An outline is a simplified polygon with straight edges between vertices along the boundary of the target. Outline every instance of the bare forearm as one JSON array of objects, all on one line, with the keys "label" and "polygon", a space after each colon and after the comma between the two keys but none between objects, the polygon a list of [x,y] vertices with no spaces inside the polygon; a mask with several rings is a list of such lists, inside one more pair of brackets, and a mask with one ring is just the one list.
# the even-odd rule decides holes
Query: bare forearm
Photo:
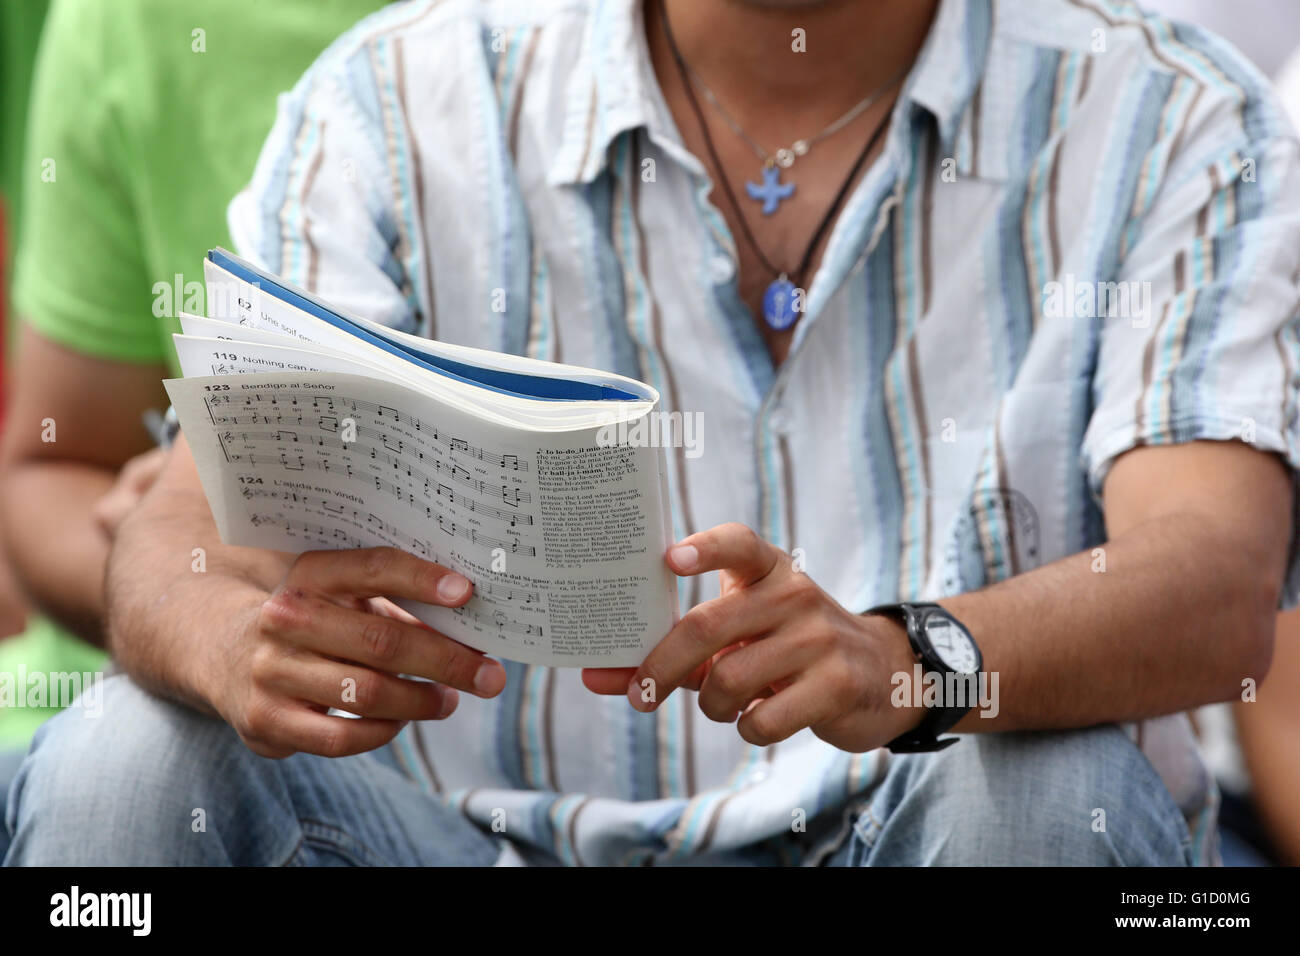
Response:
[{"label": "bare forearm", "polygon": [[108,644],[122,666],[144,685],[203,710],[211,711],[211,682],[230,669],[222,636],[247,625],[289,564],[287,557],[268,551],[227,547],[221,543],[187,450],[181,445],[182,454],[174,454],[154,487],[119,530],[109,561],[106,581]]},{"label": "bare forearm", "polygon": [[118,362],[92,357],[43,337],[30,323],[22,322],[15,331],[17,360],[11,362],[12,390],[0,453],[0,523],[19,582],[34,604],[59,622],[94,643],[103,644],[104,572],[112,533],[96,509],[114,488],[124,467],[154,444],[140,424],[142,411],[166,402],[159,383],[168,372],[164,366]]},{"label": "bare forearm", "polygon": [[18,580],[31,601],[50,617],[88,641],[102,645],[103,581],[110,540],[93,518],[93,504],[113,486],[114,472],[91,465],[54,461],[13,465],[5,479],[2,494],[6,543]]},{"label": "bare forearm", "polygon": [[1295,692],[1300,679],[1300,611],[1292,611],[1278,616],[1275,655],[1268,679],[1255,689],[1257,693],[1238,700],[1233,709],[1242,753],[1250,776],[1253,800],[1282,862],[1300,866],[1300,700]]},{"label": "bare forearm", "polygon": [[[1238,703],[1235,708],[1238,715],[1238,731],[1246,761],[1250,769],[1254,801],[1282,863],[1300,867],[1300,732],[1292,714],[1287,720],[1270,723],[1265,719],[1241,720],[1240,715],[1259,705],[1254,703]],[[1294,694],[1294,689],[1278,687],[1274,693]],[[1261,713],[1252,717],[1265,718],[1266,714]]]},{"label": "bare forearm", "polygon": [[1115,537],[1097,553],[1081,553],[981,591],[944,600],[943,604],[968,625],[983,649],[986,671],[997,674],[998,715],[985,719],[972,712],[957,726],[959,731],[1067,728],[1156,716],[1239,696],[1244,677],[1262,678],[1267,669],[1284,549],[1232,528],[1226,521],[1196,514],[1173,514],[1150,520]]}]

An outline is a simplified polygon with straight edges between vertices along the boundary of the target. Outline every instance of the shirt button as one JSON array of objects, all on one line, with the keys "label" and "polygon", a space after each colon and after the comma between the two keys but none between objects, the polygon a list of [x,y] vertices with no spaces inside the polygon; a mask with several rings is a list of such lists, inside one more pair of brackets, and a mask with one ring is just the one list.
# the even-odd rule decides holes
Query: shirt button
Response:
[{"label": "shirt button", "polygon": [[771,431],[778,435],[784,435],[788,433],[790,428],[790,422],[788,414],[782,408],[777,408],[770,413],[768,417],[768,426]]},{"label": "shirt button", "polygon": [[723,255],[718,255],[711,258],[709,264],[710,275],[715,284],[723,284],[731,280],[735,273],[735,266],[730,257]]}]

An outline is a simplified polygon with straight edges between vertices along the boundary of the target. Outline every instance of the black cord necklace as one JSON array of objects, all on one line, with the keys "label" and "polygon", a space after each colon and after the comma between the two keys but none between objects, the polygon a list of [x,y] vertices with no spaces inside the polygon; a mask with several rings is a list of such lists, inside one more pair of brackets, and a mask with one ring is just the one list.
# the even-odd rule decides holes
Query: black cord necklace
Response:
[{"label": "black cord necklace", "polygon": [[666,40],[677,67],[690,104],[699,124],[706,147],[745,238],[768,273],[775,277],[765,291],[762,303],[764,320],[772,330],[782,331],[792,326],[799,317],[795,297],[817,247],[842,203],[862,166],[888,125],[889,115],[888,110],[858,156],[830,206],[820,221],[796,269],[788,273],[773,266],[755,239],[728,180],[708,129],[703,112],[694,91],[688,66],[677,45],[669,24],[666,0],[660,0],[661,20]]}]

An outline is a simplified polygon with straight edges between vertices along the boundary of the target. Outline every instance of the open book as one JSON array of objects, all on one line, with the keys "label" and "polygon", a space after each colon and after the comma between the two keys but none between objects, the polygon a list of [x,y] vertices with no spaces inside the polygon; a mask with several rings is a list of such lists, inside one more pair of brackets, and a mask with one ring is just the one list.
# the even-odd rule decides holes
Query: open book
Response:
[{"label": "open book", "polygon": [[425,623],[468,646],[514,661],[555,666],[635,666],[671,627],[676,616],[676,579],[662,559],[672,539],[664,451],[633,439],[660,402],[654,388],[618,375],[425,340],[340,311],[219,248],[204,262],[209,317],[181,314],[182,333],[173,337],[184,378],[165,381],[224,543],[288,551],[391,545],[457,570],[475,583],[475,594],[462,609],[398,602]]}]

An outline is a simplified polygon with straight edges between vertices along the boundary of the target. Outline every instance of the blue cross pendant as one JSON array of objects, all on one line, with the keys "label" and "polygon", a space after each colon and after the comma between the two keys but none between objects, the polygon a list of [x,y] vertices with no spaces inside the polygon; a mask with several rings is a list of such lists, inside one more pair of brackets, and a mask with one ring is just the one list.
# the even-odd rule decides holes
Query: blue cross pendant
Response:
[{"label": "blue cross pendant", "polygon": [[795,190],[795,183],[780,183],[781,169],[774,165],[764,166],[762,174],[763,181],[762,185],[746,181],[745,187],[749,197],[763,202],[762,212],[766,217],[776,212],[780,203],[791,196]]}]

